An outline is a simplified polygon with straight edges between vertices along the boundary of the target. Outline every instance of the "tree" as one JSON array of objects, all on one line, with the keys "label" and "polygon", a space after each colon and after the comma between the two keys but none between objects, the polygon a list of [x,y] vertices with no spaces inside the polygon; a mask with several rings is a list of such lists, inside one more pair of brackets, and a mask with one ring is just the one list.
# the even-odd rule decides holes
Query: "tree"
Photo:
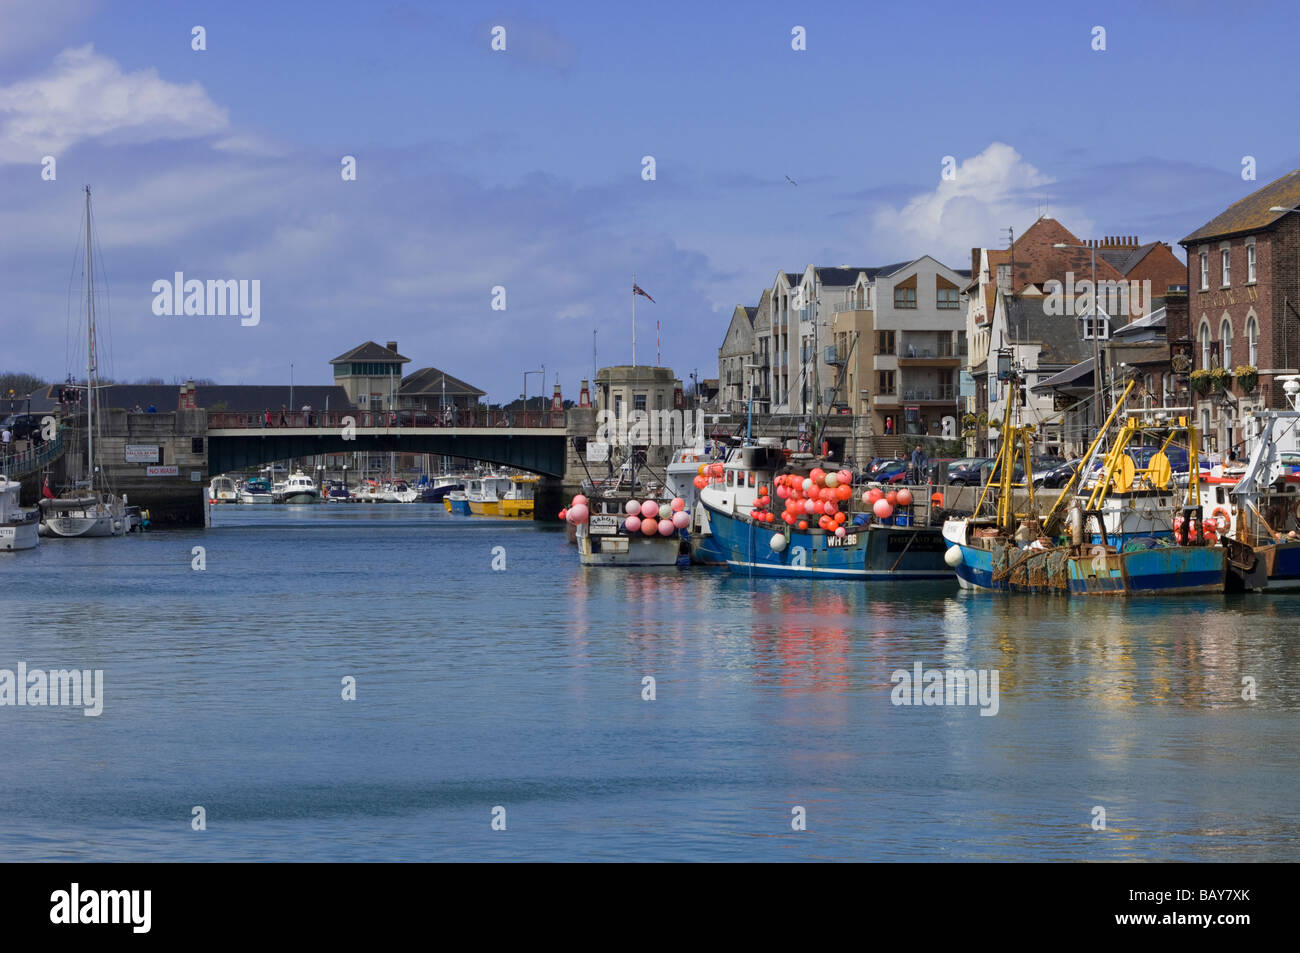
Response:
[{"label": "tree", "polygon": [[7,371],[0,373],[0,397],[8,399],[10,390],[14,391],[14,398],[23,398],[40,388],[47,386],[48,382],[36,376],[22,372],[11,372]]}]

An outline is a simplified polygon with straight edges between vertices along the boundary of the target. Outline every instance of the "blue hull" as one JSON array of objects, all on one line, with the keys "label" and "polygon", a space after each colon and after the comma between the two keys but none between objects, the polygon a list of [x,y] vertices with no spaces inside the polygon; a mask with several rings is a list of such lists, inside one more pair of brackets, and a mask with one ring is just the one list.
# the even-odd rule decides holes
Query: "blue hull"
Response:
[{"label": "blue hull", "polygon": [[873,525],[867,528],[856,528],[841,541],[833,535],[820,531],[789,529],[788,545],[779,553],[771,548],[771,539],[778,531],[774,525],[758,525],[709,508],[709,517],[713,542],[724,555],[731,570],[772,577],[870,580],[952,580],[952,572],[943,562],[943,541],[938,528]]},{"label": "blue hull", "polygon": [[964,587],[993,591],[1058,593],[1076,595],[1146,595],[1224,592],[1227,572],[1226,552],[1218,547],[1172,546],[1126,552],[1075,556],[1059,550],[1031,553],[1012,548],[996,551],[945,541],[961,550],[962,559],[955,572]]},{"label": "blue hull", "polygon": [[452,500],[450,503],[450,509],[453,514],[462,515],[471,515],[470,503],[466,500]]}]

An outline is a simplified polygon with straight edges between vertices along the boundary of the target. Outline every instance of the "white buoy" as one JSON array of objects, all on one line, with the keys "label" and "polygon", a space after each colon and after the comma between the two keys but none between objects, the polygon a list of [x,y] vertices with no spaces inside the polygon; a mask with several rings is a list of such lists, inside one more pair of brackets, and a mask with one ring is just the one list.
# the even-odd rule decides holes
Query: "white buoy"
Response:
[{"label": "white buoy", "polygon": [[771,537],[770,546],[773,551],[779,553],[785,549],[787,544],[787,540],[784,534],[780,533],[776,533]]},{"label": "white buoy", "polygon": [[951,546],[946,551],[944,557],[944,561],[947,566],[954,569],[963,562],[963,555],[959,546]]}]

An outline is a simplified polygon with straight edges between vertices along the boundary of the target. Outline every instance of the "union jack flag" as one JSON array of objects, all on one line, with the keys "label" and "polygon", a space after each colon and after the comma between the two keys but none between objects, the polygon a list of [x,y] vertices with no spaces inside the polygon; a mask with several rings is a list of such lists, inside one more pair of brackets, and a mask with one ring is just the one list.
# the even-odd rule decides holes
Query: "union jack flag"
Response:
[{"label": "union jack flag", "polygon": [[655,303],[653,298],[649,295],[634,282],[633,289],[634,296],[638,294],[645,297],[653,303]]}]

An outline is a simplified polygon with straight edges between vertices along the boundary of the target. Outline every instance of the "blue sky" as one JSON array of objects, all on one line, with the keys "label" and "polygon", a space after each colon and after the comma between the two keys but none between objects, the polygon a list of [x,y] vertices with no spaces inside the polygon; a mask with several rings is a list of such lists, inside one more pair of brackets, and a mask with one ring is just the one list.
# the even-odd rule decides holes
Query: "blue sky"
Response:
[{"label": "blue sky", "polygon": [[[110,301],[103,370],[119,378],[196,376],[233,384],[288,381],[328,383],[328,360],[362,340],[397,340],[413,367],[437,365],[506,401],[518,396],[522,370],[544,367],[571,398],[592,368],[592,330],[598,329],[600,364],[629,361],[632,273],[657,303],[639,302],[639,361],[654,360],[654,320],[662,322],[663,364],[714,377],[717,351],[733,306],[754,303],[778,270],[814,264],[874,265],[929,254],[967,268],[971,245],[1001,245],[1008,225],[1022,232],[1045,207],[1082,238],[1122,233],[1175,243],[1236,199],[1300,164],[1294,121],[1293,11],[1285,5],[1184,2],[1055,4],[659,3],[631,8],[601,3],[99,3],[88,0],[0,1],[0,281],[0,368],[59,378],[79,367],[76,303],[69,300],[84,184],[91,183]],[[179,270],[189,278],[260,279],[261,324],[243,328],[236,318],[154,316],[152,283]],[[341,156],[357,157],[357,181],[341,180]],[[492,26],[506,27],[506,51],[490,50]],[[957,180],[940,182],[942,157],[956,159]],[[507,310],[490,309],[494,285],[507,288]],[[655,156],[657,179],[641,179],[641,156]],[[191,50],[192,26],[205,27],[207,50]],[[43,156],[56,156],[57,179],[41,180]],[[1241,161],[1255,156],[1257,182],[1242,181]],[[806,28],[807,50],[791,50],[793,26]],[[1106,28],[1106,50],[1091,49],[1093,27]]]}]

